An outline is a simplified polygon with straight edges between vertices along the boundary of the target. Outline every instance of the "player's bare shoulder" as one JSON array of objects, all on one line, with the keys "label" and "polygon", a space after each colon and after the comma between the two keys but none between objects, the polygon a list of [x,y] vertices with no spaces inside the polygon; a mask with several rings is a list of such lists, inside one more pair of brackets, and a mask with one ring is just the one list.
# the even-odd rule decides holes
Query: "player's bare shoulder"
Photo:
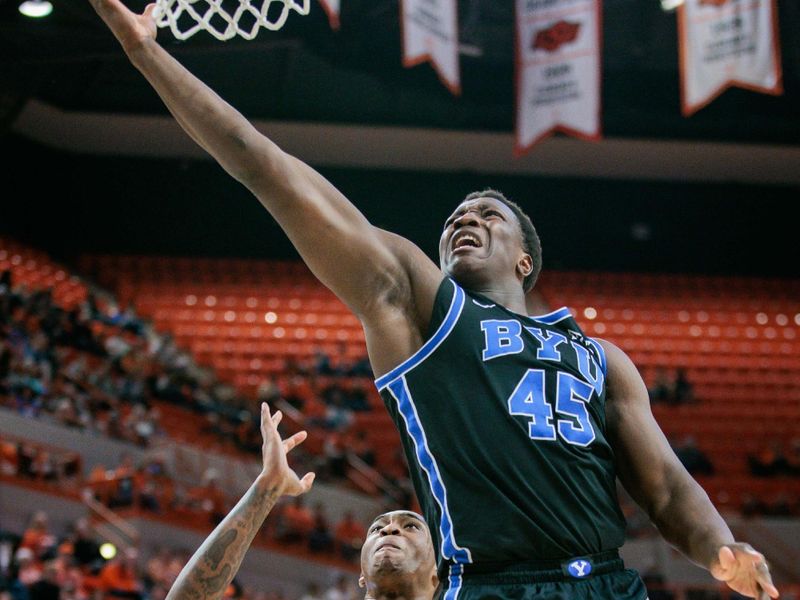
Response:
[{"label": "player's bare shoulder", "polygon": [[391,277],[392,284],[372,301],[365,304],[366,310],[361,311],[359,316],[364,328],[370,358],[376,375],[386,372],[416,352],[424,344],[438,289],[444,276],[441,271],[421,249],[402,236],[383,230],[378,230],[381,240],[396,259],[400,271]]}]

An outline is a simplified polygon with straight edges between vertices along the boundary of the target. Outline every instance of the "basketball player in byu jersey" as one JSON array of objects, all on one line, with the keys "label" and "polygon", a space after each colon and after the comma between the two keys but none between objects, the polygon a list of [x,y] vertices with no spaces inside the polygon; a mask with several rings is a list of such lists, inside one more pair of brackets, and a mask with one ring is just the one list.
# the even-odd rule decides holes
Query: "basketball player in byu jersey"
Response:
[{"label": "basketball player in byu jersey", "polygon": [[526,314],[525,294],[534,284],[542,262],[539,241],[529,218],[513,203],[494,191],[470,195],[460,203],[442,229],[438,267],[412,242],[371,225],[352,203],[311,167],[282,151],[157,44],[152,5],[136,16],[117,0],[91,0],[133,64],[151,84],[188,134],[257,197],[287,234],[309,267],[361,320],[378,387],[399,429],[415,486],[435,546],[443,598],[612,599],[644,600],[647,592],[637,574],[624,568],[616,553],[623,540],[624,522],[615,497],[614,481],[617,476],[669,543],[740,593],[759,599],[778,596],[763,556],[734,537],[700,486],[690,477],[675,456],[651,414],[646,388],[630,359],[611,343],[586,337],[565,309],[534,318]]}]

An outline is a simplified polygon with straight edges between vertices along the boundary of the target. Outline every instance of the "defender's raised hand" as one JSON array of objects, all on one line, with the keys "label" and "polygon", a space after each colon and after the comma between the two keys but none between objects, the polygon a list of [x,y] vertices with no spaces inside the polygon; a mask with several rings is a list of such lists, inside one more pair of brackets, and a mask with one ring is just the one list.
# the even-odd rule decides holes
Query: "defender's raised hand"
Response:
[{"label": "defender's raised hand", "polygon": [[156,8],[156,4],[149,4],[141,15],[136,14],[131,11],[119,0],[89,0],[95,10],[112,32],[127,54],[139,47],[145,40],[155,40],[157,28],[153,14]]},{"label": "defender's raised hand", "polygon": [[749,544],[739,543],[725,545],[720,548],[717,560],[710,570],[713,576],[717,579],[725,582],[730,588],[739,593],[760,600],[766,600],[779,597],[779,593],[772,581],[768,566],[763,555],[755,550]]},{"label": "defender's raised hand", "polygon": [[306,439],[307,433],[303,430],[282,441],[277,429],[278,425],[282,419],[282,413],[278,410],[274,415],[270,414],[269,409],[266,403],[261,404],[261,431],[263,440],[262,451],[263,464],[261,477],[269,480],[272,486],[281,495],[297,496],[310,490],[315,476],[313,472],[305,474],[301,479],[289,466],[286,455],[295,447]]}]

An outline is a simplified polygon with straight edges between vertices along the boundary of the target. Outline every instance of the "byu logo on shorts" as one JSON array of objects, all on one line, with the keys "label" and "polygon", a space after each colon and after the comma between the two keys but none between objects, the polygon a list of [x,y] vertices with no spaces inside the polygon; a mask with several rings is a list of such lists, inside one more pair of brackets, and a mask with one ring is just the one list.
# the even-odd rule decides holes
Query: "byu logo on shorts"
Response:
[{"label": "byu logo on shorts", "polygon": [[567,564],[567,570],[571,576],[577,578],[583,578],[588,576],[592,571],[592,565],[589,561],[582,559],[576,559]]}]

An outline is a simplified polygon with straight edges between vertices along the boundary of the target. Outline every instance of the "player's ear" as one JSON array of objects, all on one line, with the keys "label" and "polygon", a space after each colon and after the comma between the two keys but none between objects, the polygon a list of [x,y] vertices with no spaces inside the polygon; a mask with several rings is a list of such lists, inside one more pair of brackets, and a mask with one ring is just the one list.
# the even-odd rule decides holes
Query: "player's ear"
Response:
[{"label": "player's ear", "polygon": [[366,587],[366,583],[365,578],[363,572],[359,575],[358,584],[359,588],[364,588]]},{"label": "player's ear", "polygon": [[517,266],[517,272],[521,277],[523,279],[528,276],[532,272],[533,268],[533,260],[530,254],[524,253],[518,261]]},{"label": "player's ear", "polygon": [[439,585],[439,580],[436,568],[434,566],[434,568],[431,575],[431,581],[432,587],[435,591]]}]

